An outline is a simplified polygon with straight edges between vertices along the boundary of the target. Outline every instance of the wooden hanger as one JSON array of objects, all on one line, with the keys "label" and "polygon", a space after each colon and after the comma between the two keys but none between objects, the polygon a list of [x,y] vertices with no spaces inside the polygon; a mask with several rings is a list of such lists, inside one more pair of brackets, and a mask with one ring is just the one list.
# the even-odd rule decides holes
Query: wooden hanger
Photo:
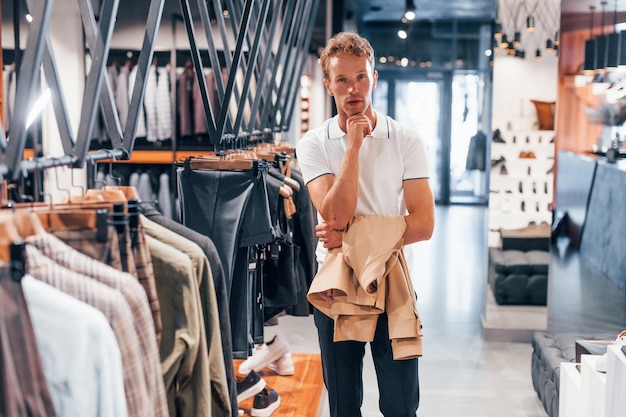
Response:
[{"label": "wooden hanger", "polygon": [[98,227],[99,223],[99,213],[104,213],[105,215],[109,211],[106,209],[76,209],[45,211],[36,212],[33,214],[37,215],[44,229],[48,230],[53,229],[57,230],[76,229],[94,229]]},{"label": "wooden hanger", "polygon": [[[101,234],[107,232],[101,228],[106,227],[106,222],[102,222],[103,217],[106,221],[106,214],[113,210],[113,204],[104,200],[102,196],[94,195],[92,196],[72,196],[70,201],[54,204],[42,202],[26,203],[17,203],[14,208],[13,213],[30,213],[37,217],[43,230],[55,229],[59,229],[63,230],[72,228],[87,229],[97,228]],[[21,221],[26,221],[23,216]],[[42,229],[37,229],[40,233]]]},{"label": "wooden hanger", "polygon": [[35,235],[42,235],[46,233],[46,232],[38,216],[34,213],[29,211],[19,210],[14,213],[13,217],[15,226],[20,236],[24,238]]},{"label": "wooden hanger", "polygon": [[102,189],[90,189],[86,191],[85,196],[101,196],[104,201],[112,203],[126,203],[128,199],[122,190],[118,189],[111,189],[108,186]]},{"label": "wooden hanger", "polygon": [[108,185],[104,187],[107,190],[117,190],[122,191],[122,192],[127,200],[135,199],[136,200],[140,200],[140,198],[137,190],[135,187],[131,186],[114,185],[112,186]]},{"label": "wooden hanger", "polygon": [[251,170],[256,168],[257,160],[247,159],[223,159],[197,158],[192,158],[185,161],[185,165],[191,169],[198,170]]}]

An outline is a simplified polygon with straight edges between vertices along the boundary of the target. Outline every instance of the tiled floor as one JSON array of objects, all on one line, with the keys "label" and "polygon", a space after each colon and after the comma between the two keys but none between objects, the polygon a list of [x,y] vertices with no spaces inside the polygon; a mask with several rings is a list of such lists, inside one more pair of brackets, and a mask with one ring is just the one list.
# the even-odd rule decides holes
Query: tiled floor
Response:
[{"label": "tiled floor", "polygon": [[[481,319],[485,312],[487,257],[486,209],[482,207],[452,206],[437,208],[436,229],[431,241],[417,244],[413,249],[413,276],[424,327],[424,355],[420,360],[421,401],[417,416],[458,417],[547,417],[533,389],[530,375],[532,350],[529,343],[510,343],[484,340]],[[280,332],[286,336],[293,352],[318,352],[315,326],[311,317],[299,318],[286,316],[279,319]],[[371,356],[366,356],[364,376],[366,393],[362,409],[364,417],[381,416],[377,406],[378,396]],[[319,416],[328,417],[328,408],[324,400]]]}]

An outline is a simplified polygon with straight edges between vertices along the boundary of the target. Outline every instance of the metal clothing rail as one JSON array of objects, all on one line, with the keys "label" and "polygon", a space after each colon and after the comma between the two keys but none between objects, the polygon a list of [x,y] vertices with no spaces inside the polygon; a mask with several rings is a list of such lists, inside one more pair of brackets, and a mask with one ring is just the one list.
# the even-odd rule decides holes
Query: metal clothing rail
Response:
[{"label": "metal clothing rail", "polygon": [[[15,181],[28,172],[64,165],[81,168],[87,162],[113,158],[119,160],[130,159],[134,146],[139,116],[142,109],[149,68],[153,59],[155,42],[163,12],[165,0],[151,0],[138,62],[136,79],[131,96],[126,124],[122,126],[113,94],[112,82],[106,68],[116,19],[120,4],[119,0],[100,0],[96,16],[93,0],[77,0],[91,65],[86,78],[77,133],[72,132],[65,98],[61,90],[59,72],[50,35],[50,21],[55,0],[27,0],[27,7],[33,19],[29,27],[29,34],[20,65],[10,137],[6,138],[0,125],[0,177]],[[179,0],[182,18],[188,36],[193,64],[200,89],[200,95],[211,142],[216,148],[232,142],[234,138],[255,136],[288,129],[295,101],[298,84],[307,54],[319,0],[215,0],[211,9],[205,0],[196,0],[195,17],[188,0]],[[33,103],[42,94],[39,79],[42,72],[46,79],[64,153],[62,157],[43,157],[23,160],[28,128],[28,114]],[[208,46],[210,64],[213,69],[218,108],[212,106],[194,26],[199,17]],[[90,151],[91,139],[99,108],[102,112],[106,132],[111,140],[111,149]],[[228,78],[223,80],[218,52],[223,52]],[[230,18],[224,19],[223,10],[228,11]],[[217,51],[221,40],[222,51]]]}]

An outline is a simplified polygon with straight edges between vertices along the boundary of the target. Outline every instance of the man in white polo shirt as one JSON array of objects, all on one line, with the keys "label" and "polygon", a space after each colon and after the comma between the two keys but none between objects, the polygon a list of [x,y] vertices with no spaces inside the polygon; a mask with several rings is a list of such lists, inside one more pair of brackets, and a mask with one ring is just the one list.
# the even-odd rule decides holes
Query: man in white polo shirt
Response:
[{"label": "man in white polo shirt", "polygon": [[[319,263],[323,262],[328,249],[342,246],[342,232],[354,216],[368,215],[405,216],[406,228],[403,237],[404,244],[430,239],[434,226],[434,201],[428,178],[428,166],[424,144],[415,132],[372,108],[372,92],[376,86],[378,74],[374,67],[374,52],[368,40],[354,33],[339,33],[329,40],[321,55],[320,61],[324,75],[324,85],[329,95],[333,96],[338,114],[317,128],[307,132],[297,145],[296,153],[303,176],[319,216],[316,234],[319,240],[316,254]],[[334,321],[316,309],[314,313],[319,339],[325,384],[328,391],[331,417],[359,417],[363,396],[362,371],[365,343],[355,341],[333,342]],[[374,339],[370,345],[377,375],[380,398],[380,409],[385,417],[414,417],[419,404],[418,359],[393,360],[386,313],[379,316]],[[325,296],[331,299],[333,294],[329,291]]]}]

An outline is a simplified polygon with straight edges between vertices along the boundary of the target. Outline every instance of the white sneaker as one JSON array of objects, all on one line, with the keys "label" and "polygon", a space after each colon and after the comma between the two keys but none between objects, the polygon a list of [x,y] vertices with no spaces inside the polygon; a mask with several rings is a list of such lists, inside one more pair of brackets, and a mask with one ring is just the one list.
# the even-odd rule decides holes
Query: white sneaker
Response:
[{"label": "white sneaker", "polygon": [[290,352],[288,352],[276,361],[267,366],[275,373],[282,376],[288,376],[293,375],[295,371],[293,363],[292,356]]},{"label": "white sneaker", "polygon": [[238,371],[240,374],[245,375],[249,374],[252,370],[258,372],[281,358],[286,354],[289,353],[289,346],[279,334],[277,334],[272,341],[265,344],[259,345],[254,349],[252,356],[240,364]]}]

